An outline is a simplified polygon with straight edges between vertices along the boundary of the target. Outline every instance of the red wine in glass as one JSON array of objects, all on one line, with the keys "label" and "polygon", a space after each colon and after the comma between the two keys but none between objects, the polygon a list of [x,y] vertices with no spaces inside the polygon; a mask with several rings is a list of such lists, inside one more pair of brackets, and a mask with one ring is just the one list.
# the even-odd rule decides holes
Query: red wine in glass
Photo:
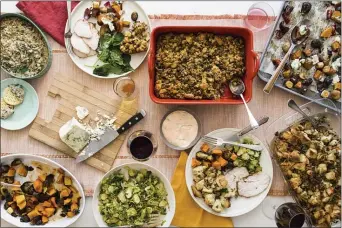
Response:
[{"label": "red wine in glass", "polygon": [[275,215],[276,224],[278,228],[300,228],[304,225],[305,221],[305,214],[303,210],[298,204],[294,203],[284,203],[277,208]]}]

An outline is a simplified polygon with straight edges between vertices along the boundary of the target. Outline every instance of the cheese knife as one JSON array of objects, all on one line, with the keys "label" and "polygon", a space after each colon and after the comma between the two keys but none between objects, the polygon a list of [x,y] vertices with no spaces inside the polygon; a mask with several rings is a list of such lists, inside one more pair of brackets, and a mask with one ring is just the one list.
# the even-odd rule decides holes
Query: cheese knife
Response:
[{"label": "cheese knife", "polygon": [[[241,132],[238,132],[237,136],[240,137],[246,134],[255,129],[256,128],[254,128],[250,125],[248,126],[240,131]],[[265,117],[260,118],[262,119],[257,120],[257,122],[259,126],[259,127],[267,122],[268,122],[269,118],[270,117],[265,116]]]},{"label": "cheese knife", "polygon": [[111,128],[106,128],[104,133],[105,134],[101,135],[100,140],[90,141],[86,148],[82,150],[79,154],[76,159],[76,163],[82,162],[92,156],[111,142],[115,139],[121,134],[133,126],[145,117],[146,113],[143,109],[142,110],[133,116],[127,121],[117,130],[115,130]]}]

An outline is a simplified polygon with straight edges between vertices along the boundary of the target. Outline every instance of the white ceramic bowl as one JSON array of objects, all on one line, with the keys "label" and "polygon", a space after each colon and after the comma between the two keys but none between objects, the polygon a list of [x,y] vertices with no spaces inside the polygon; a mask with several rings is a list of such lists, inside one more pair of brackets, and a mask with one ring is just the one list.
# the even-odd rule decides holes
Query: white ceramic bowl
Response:
[{"label": "white ceramic bowl", "polygon": [[[204,143],[200,140],[192,149],[189,155],[187,162],[185,171],[186,181],[187,187],[190,194],[194,200],[200,207],[208,212],[218,216],[227,217],[233,217],[242,215],[249,212],[258,206],[264,199],[267,195],[271,187],[273,176],[273,167],[271,158],[267,149],[260,140],[256,137],[252,135],[247,135],[242,138],[248,137],[252,139],[254,143],[259,144],[264,148],[262,151],[260,159],[260,164],[262,168],[262,172],[266,174],[271,177],[270,183],[268,187],[265,191],[258,195],[250,198],[240,197],[230,199],[231,207],[225,209],[220,213],[215,212],[206,204],[202,198],[195,197],[192,191],[191,187],[193,184],[193,179],[191,163],[192,158],[195,157],[197,152],[200,151],[200,146]],[[231,128],[225,128],[216,130],[206,135],[210,136],[219,137],[224,139],[228,139],[231,141],[237,141],[238,139],[236,135],[240,130]]]},{"label": "white ceramic bowl", "polygon": [[5,201],[1,201],[1,218],[7,222],[18,227],[66,227],[74,223],[78,219],[79,219],[84,210],[85,204],[85,197],[82,186],[76,179],[69,171],[59,164],[49,159],[40,156],[24,154],[12,154],[14,155],[9,155],[1,157],[1,164],[10,164],[13,160],[17,158],[21,159],[24,164],[29,164],[33,161],[41,162],[51,166],[51,167],[63,169],[67,175],[71,177],[74,185],[80,193],[81,197],[80,204],[79,208],[80,212],[79,214],[71,218],[66,218],[68,217],[58,219],[53,221],[49,221],[46,225],[31,225],[30,223],[26,223],[20,222],[20,218],[11,216],[4,208]]},{"label": "white ceramic bowl", "polygon": [[[110,175],[114,172],[118,171],[125,167],[129,167],[132,169],[145,169],[152,172],[155,176],[159,177],[162,182],[163,182],[168,195],[167,198],[169,205],[169,209],[167,213],[163,219],[165,221],[162,227],[170,227],[170,225],[175,213],[175,196],[171,184],[167,178],[159,171],[151,166],[148,165],[143,163],[134,162],[132,163],[128,163],[120,165],[112,169],[104,175],[102,179],[107,178]],[[92,204],[93,212],[96,221],[100,228],[101,227],[108,227],[108,225],[103,221],[102,216],[99,211],[98,206],[99,202],[98,198],[100,191],[101,183],[102,180],[97,184],[95,191],[94,192]]]}]

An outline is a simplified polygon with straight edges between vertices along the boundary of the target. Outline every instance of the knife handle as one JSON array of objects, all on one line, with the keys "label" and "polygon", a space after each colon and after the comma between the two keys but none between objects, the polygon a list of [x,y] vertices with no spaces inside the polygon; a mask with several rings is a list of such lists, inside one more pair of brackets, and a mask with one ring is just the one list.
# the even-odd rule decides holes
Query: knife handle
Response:
[{"label": "knife handle", "polygon": [[[248,126],[240,131],[237,135],[238,137],[242,137],[241,136],[246,134],[254,129],[250,124],[249,126]],[[264,117],[258,120],[257,121],[259,126],[263,125],[264,123],[268,122],[269,118],[270,117]]]},{"label": "knife handle", "polygon": [[141,108],[140,112],[139,112],[133,116],[120,127],[120,128],[116,131],[120,134],[127,130],[136,124],[146,116],[146,111],[142,109]]}]

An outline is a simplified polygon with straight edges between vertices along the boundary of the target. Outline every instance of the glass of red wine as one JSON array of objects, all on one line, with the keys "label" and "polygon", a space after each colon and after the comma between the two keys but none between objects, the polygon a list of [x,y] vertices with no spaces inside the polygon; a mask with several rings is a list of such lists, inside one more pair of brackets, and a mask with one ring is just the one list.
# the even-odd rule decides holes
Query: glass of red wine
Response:
[{"label": "glass of red wine", "polygon": [[298,204],[290,202],[291,203],[285,203],[279,206],[276,211],[275,216],[276,223],[278,228],[299,228],[303,226],[304,225],[306,216],[303,210]]},{"label": "glass of red wine", "polygon": [[260,31],[265,29],[271,26],[274,20],[275,16],[274,10],[273,9],[268,3],[264,2],[258,2],[254,4],[249,8],[247,15],[245,19],[245,24],[251,29],[255,31]]},{"label": "glass of red wine", "polygon": [[158,146],[157,142],[151,133],[147,131],[142,130],[138,130],[138,131],[132,133],[129,137],[127,143],[127,145],[131,154],[133,158],[134,159],[140,161],[145,161],[149,159],[156,151]]}]

